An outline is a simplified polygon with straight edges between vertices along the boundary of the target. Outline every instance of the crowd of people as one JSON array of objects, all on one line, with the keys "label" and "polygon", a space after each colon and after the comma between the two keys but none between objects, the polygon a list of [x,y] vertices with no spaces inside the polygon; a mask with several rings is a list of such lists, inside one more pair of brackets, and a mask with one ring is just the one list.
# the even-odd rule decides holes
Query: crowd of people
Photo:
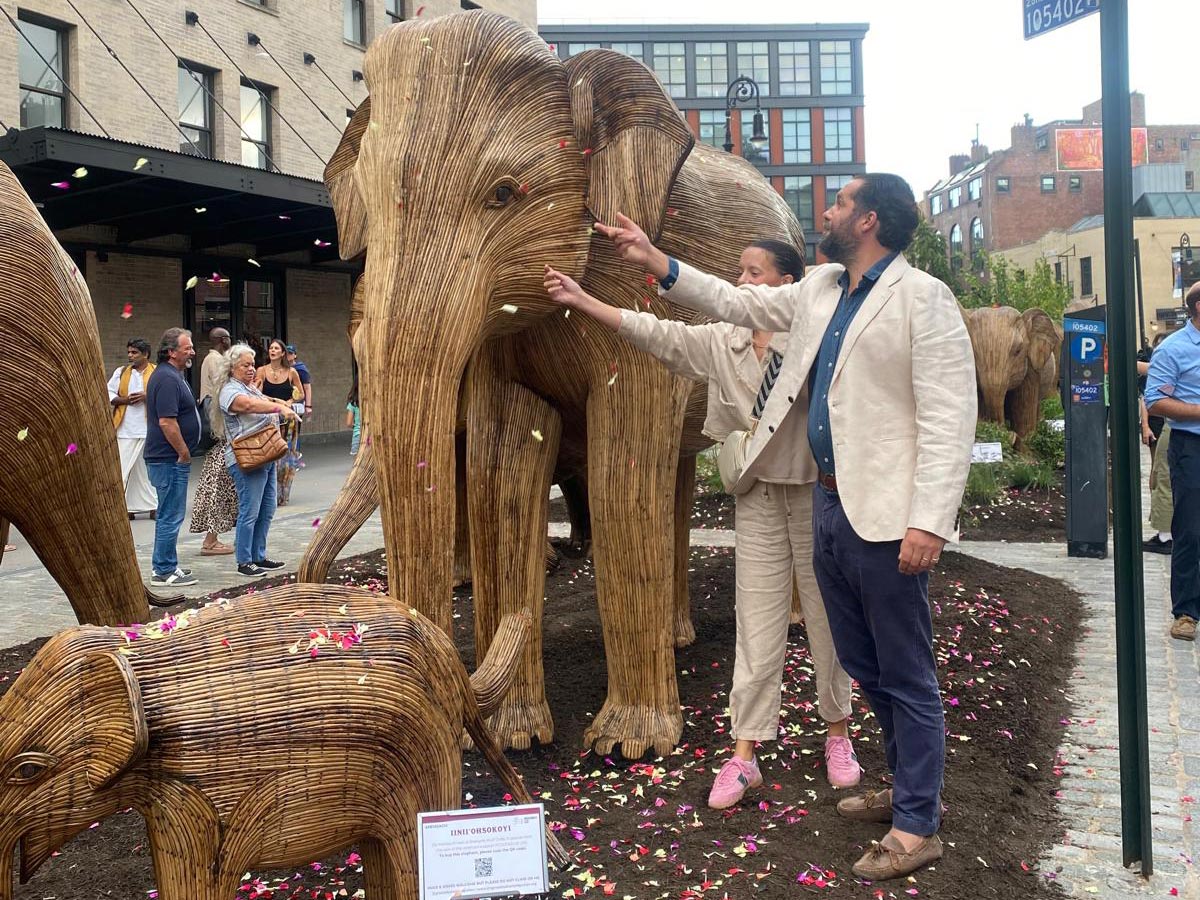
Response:
[{"label": "crowd of people", "polygon": [[[193,571],[180,565],[176,544],[185,516],[191,461],[207,429],[211,442],[197,482],[189,531],[205,535],[200,551],[205,556],[234,555],[238,574],[255,579],[284,564],[267,557],[267,537],[276,506],[287,504],[296,470],[302,466],[299,445],[301,423],[312,411],[312,384],[308,368],[296,358],[296,347],[274,338],[268,345],[266,365],[256,366],[256,352],[244,342],[233,346],[228,330],[218,327],[209,332],[210,349],[201,366],[198,396],[194,396],[185,376],[196,356],[190,331],[180,328],[167,329],[160,342],[156,364],[150,362],[150,344],[138,337],[127,344],[128,363],[113,372],[108,385],[130,520],[142,513],[155,520],[151,585],[169,587],[197,584]],[[246,470],[234,451],[238,438],[255,435],[266,429],[278,430],[287,447],[278,460]],[[234,531],[233,545],[221,542],[221,534]]]}]

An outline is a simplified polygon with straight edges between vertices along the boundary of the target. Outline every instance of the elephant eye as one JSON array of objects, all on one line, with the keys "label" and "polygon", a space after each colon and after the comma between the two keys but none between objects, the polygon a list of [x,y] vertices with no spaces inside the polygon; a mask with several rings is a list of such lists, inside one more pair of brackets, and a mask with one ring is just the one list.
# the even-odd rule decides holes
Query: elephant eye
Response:
[{"label": "elephant eye", "polygon": [[492,208],[502,208],[509,205],[521,197],[525,191],[513,179],[505,177],[500,179],[492,185],[485,201],[486,205]]},{"label": "elephant eye", "polygon": [[7,771],[6,783],[17,786],[32,784],[39,780],[48,770],[57,764],[57,759],[49,754],[34,751],[19,754],[10,760]]}]

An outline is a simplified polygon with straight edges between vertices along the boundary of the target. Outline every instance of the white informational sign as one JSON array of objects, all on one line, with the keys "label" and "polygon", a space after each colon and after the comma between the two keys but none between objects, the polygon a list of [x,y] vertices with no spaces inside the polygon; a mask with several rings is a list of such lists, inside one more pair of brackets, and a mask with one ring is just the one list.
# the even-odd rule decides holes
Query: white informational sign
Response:
[{"label": "white informational sign", "polygon": [[1047,425],[1052,431],[1061,432],[1065,431],[1065,419],[1049,419],[1044,421],[1046,421]]},{"label": "white informational sign", "polygon": [[998,442],[984,442],[982,443],[974,443],[972,451],[971,463],[995,463],[1002,462],[1002,445]]},{"label": "white informational sign", "polygon": [[471,900],[477,898],[545,893],[549,890],[543,804],[525,805],[418,814],[418,861],[421,900]]}]

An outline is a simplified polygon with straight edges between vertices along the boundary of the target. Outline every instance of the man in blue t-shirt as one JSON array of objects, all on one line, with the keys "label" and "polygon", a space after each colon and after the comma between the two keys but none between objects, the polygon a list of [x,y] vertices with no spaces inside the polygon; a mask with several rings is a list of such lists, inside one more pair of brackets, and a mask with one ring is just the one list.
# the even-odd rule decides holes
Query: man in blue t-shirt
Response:
[{"label": "man in blue t-shirt", "polygon": [[153,573],[151,584],[157,586],[183,586],[195,584],[197,580],[190,571],[179,567],[177,552],[177,538],[184,518],[192,449],[199,441],[201,424],[197,405],[183,373],[192,363],[195,354],[190,331],[180,328],[170,328],[164,333],[159,348],[156,378],[151,379],[146,395],[147,435],[143,454],[149,478],[157,493],[158,505],[152,561]]}]

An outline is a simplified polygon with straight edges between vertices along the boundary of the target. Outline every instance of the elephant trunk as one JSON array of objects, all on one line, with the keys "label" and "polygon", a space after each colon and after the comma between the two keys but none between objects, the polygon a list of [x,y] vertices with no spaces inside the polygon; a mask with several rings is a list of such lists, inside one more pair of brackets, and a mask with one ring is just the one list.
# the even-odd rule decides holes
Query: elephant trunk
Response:
[{"label": "elephant trunk", "polygon": [[519,614],[510,614],[503,617],[484,659],[470,679],[471,685],[481,713],[486,719],[494,714],[512,686],[523,651],[528,639],[531,625],[531,616],[525,609]]},{"label": "elephant trunk", "polygon": [[369,437],[365,437],[346,482],[325,518],[318,526],[300,564],[297,578],[300,583],[325,583],[330,568],[338,554],[378,507],[378,496],[373,450]]},{"label": "elephant trunk", "polygon": [[1007,392],[1004,385],[985,385],[980,388],[980,419],[990,421],[1001,425],[1005,425],[1005,400]]},{"label": "elephant trunk", "polygon": [[14,846],[13,842],[0,842],[0,900],[12,900],[13,890],[13,861]]}]

